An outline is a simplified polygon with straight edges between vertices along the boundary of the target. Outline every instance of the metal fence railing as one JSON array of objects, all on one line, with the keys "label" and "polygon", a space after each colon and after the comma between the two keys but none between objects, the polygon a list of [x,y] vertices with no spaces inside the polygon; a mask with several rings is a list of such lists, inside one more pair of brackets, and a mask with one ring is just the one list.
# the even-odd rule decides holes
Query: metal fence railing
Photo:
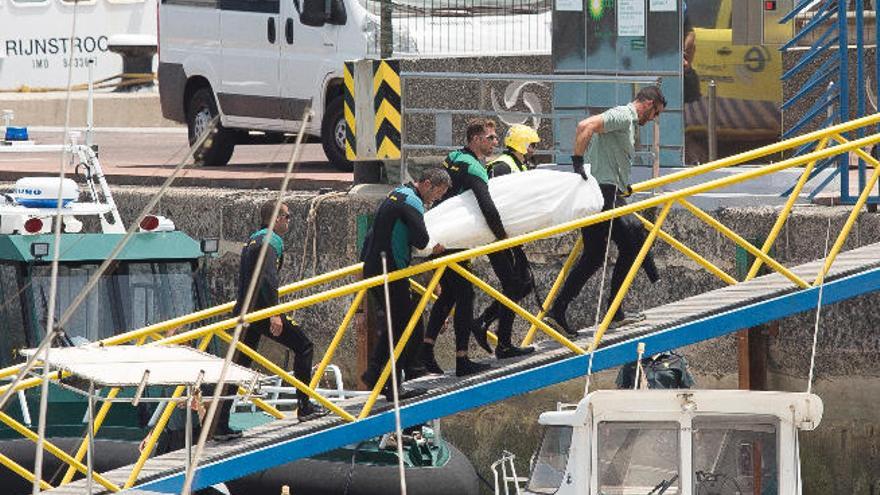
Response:
[{"label": "metal fence railing", "polygon": [[[393,40],[392,57],[413,56],[466,56],[495,55],[548,54],[551,47],[552,11],[552,0],[395,0],[390,5],[392,22]],[[368,22],[368,55],[373,56],[381,54],[380,35],[381,0],[361,0],[371,17],[372,22]]]}]

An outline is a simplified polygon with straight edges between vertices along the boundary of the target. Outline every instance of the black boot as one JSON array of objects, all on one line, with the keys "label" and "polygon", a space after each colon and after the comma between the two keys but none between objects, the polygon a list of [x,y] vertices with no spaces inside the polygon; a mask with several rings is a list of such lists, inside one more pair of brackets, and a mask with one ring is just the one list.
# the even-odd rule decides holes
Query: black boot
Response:
[{"label": "black boot", "polygon": [[527,355],[533,353],[536,349],[533,347],[520,347],[509,344],[504,345],[500,344],[495,349],[496,358],[502,359]]},{"label": "black boot", "polygon": [[492,348],[488,342],[487,335],[488,327],[482,327],[476,324],[476,321],[471,328],[474,339],[476,343],[488,353],[492,354]]},{"label": "black boot", "polygon": [[328,414],[328,410],[305,399],[297,409],[297,418],[300,422],[304,422],[322,417]]},{"label": "black boot", "polygon": [[561,304],[557,302],[550,310],[545,317],[548,321],[548,323],[558,331],[563,331],[568,337],[575,337],[578,335],[576,330],[572,329],[568,323],[565,315],[567,308],[567,304]]},{"label": "black boot", "polygon": [[443,375],[444,371],[436,361],[434,353],[434,344],[431,343],[423,342],[419,351],[419,360],[424,367],[430,374]]},{"label": "black boot", "polygon": [[480,363],[472,361],[467,357],[456,357],[456,376],[461,377],[481,373],[491,369],[491,365],[484,363]]}]

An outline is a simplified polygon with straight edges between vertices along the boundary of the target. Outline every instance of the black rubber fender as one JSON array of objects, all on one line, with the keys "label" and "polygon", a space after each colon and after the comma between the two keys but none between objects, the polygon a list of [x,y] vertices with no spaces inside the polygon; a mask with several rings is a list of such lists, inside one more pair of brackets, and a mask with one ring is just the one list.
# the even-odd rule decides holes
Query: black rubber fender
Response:
[{"label": "black rubber fender", "polygon": [[[356,462],[349,478],[352,463],[310,459],[303,459],[226,483],[232,495],[246,495],[266,493],[279,493],[281,486],[288,485],[292,494],[327,495],[386,495],[390,493],[399,493],[398,465],[370,465]],[[447,443],[450,457],[445,465],[438,467],[412,467],[406,469],[407,492],[412,495],[479,495],[479,481],[476,471],[467,457],[453,445]]]}]

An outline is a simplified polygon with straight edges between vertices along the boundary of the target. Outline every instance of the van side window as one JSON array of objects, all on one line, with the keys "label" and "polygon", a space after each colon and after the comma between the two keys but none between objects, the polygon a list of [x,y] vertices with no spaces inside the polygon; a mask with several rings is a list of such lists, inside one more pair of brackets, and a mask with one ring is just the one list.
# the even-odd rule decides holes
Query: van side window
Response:
[{"label": "van side window", "polygon": [[280,0],[219,0],[220,10],[227,10],[264,13],[272,13],[276,14],[280,13]]},{"label": "van side window", "polygon": [[177,5],[193,7],[199,7],[215,9],[219,6],[217,0],[162,0],[162,3],[168,5]]}]

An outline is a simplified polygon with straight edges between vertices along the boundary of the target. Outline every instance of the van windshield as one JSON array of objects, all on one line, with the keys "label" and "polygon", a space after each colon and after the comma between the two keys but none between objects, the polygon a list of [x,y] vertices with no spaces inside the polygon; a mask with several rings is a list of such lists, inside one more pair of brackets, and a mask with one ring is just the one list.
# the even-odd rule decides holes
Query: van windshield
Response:
[{"label": "van windshield", "polygon": [[722,2],[722,0],[687,0],[687,19],[694,27],[711,29],[716,27],[717,20]]},{"label": "van windshield", "polygon": [[567,466],[572,434],[572,426],[548,426],[544,431],[544,435],[539,450],[532,461],[528,487],[529,492],[543,494],[553,494],[558,490],[562,483]]},{"label": "van windshield", "polygon": [[[63,326],[66,334],[74,345],[98,340],[195,311],[198,307],[197,286],[192,266],[189,262],[122,262],[102,278]],[[75,300],[99,265],[90,263],[64,264],[59,267],[57,288],[56,321]],[[45,327],[50,287],[50,265],[37,265],[31,271],[34,306],[33,322],[37,325],[36,334],[41,336]]]}]

